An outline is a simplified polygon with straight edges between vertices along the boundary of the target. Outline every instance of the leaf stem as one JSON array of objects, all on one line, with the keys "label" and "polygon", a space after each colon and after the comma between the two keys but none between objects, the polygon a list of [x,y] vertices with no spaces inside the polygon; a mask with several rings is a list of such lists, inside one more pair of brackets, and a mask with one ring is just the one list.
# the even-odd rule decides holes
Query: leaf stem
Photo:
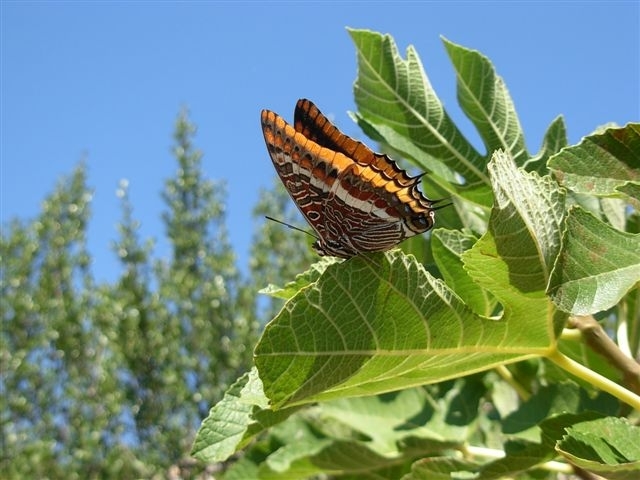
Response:
[{"label": "leaf stem", "polygon": [[[506,456],[505,452],[501,450],[470,445],[466,445],[462,451],[466,458],[467,456],[488,458],[495,460],[503,458]],[[566,463],[555,461],[548,461],[536,466],[539,468],[558,473],[572,474],[574,470],[572,466]]]},{"label": "leaf stem", "polygon": [[506,366],[502,365],[495,368],[497,372],[502,378],[505,381],[514,389],[519,396],[521,400],[525,401],[529,399],[531,395],[520,383],[516,381],[511,373]]},{"label": "leaf stem", "polygon": [[553,349],[546,357],[561,368],[581,379],[616,397],[621,401],[630,405],[635,409],[640,411],[640,397],[629,390],[601,375],[587,368],[563,354],[558,349]]}]

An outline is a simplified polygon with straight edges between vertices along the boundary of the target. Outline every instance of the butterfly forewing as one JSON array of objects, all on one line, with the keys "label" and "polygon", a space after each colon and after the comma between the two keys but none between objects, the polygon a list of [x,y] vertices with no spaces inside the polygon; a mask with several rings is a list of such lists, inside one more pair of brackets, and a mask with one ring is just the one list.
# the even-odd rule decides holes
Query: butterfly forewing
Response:
[{"label": "butterfly forewing", "polygon": [[376,153],[362,143],[344,134],[324,116],[312,102],[306,99],[301,99],[297,102],[294,114],[294,124],[295,130],[322,146],[344,154],[355,162],[362,165],[371,165],[382,173],[386,180],[392,180],[403,185],[412,185],[418,181],[420,177],[411,177],[403,170],[387,155]]},{"label": "butterfly forewing", "polygon": [[342,155],[343,158],[335,158],[337,153],[322,147],[299,133],[281,117],[273,112],[265,110],[262,114],[262,127],[267,147],[275,168],[286,189],[303,215],[322,240],[331,239],[331,234],[325,230],[324,222],[322,222],[324,206],[332,188],[340,173],[340,169],[345,169],[348,165],[348,159]]},{"label": "butterfly forewing", "polygon": [[406,238],[427,231],[433,224],[432,202],[425,198],[419,190],[417,177],[411,177],[386,155],[376,154],[363,144],[343,134],[308,100],[299,100],[296,106],[294,128],[281,117],[268,109],[262,112],[262,128],[268,150],[279,177],[295,203],[320,238],[314,246],[320,254],[348,258],[362,252],[381,251],[391,248]]}]

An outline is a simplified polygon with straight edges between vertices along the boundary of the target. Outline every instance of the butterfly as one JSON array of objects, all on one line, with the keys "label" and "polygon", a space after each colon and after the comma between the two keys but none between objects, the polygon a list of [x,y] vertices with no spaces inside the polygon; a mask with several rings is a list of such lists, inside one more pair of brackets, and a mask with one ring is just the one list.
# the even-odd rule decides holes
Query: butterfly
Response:
[{"label": "butterfly", "polygon": [[386,251],[406,239],[429,230],[433,226],[437,201],[428,200],[418,188],[420,176],[411,177],[385,154],[375,153],[364,144],[342,133],[309,99],[299,99],[295,107],[293,127],[277,114],[269,110],[261,111],[261,125],[268,152],[278,175],[296,205],[316,233],[317,239],[313,246],[317,254],[348,258],[364,252]]}]

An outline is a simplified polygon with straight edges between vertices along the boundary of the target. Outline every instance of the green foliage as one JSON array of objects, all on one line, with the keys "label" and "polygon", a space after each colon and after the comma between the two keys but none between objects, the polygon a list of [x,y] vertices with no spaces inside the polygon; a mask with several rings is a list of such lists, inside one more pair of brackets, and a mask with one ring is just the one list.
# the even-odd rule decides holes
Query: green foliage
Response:
[{"label": "green foliage", "polygon": [[252,287],[241,279],[227,237],[224,212],[225,192],[222,184],[207,181],[201,174],[200,155],[191,144],[195,129],[183,111],[177,120],[174,152],[179,167],[175,177],[168,180],[163,195],[167,207],[163,217],[173,254],[169,260],[154,261],[151,242],[141,243],[125,181],[117,192],[122,201],[122,219],[113,249],[122,267],[122,275],[112,284],[95,285],[89,267],[91,260],[84,244],[91,196],[86,186],[86,172],[82,166],[44,202],[42,214],[31,223],[13,222],[3,234],[0,253],[3,267],[1,283],[3,326],[1,366],[2,414],[2,457],[0,465],[3,478],[140,478],[180,476],[186,479],[208,469],[188,456],[198,426],[211,404],[221,399],[224,391],[251,364],[251,345],[255,343],[256,315],[247,293]]},{"label": "green foliage", "polygon": [[[484,367],[525,358],[549,347],[554,338],[553,314],[546,301],[528,298],[507,303],[510,312],[501,323],[475,315],[444,283],[432,277],[412,258],[395,251],[388,254],[357,258],[345,264],[331,265],[318,281],[301,291],[266,329],[255,351],[255,359],[267,395],[275,407],[306,401],[376,393],[419,385],[471,373]],[[511,325],[522,309],[528,312],[527,322],[520,331]]]},{"label": "green foliage", "polygon": [[[629,407],[640,409],[640,366],[629,358],[638,355],[640,277],[638,196],[640,124],[611,128],[585,138],[580,145],[568,147],[562,118],[552,121],[538,154],[530,154],[513,104],[504,83],[485,56],[443,39],[457,75],[459,104],[479,132],[486,154],[479,153],[452,121],[432,87],[412,46],[403,60],[391,37],[368,31],[349,30],[357,51],[358,75],[353,89],[358,110],[353,117],[368,135],[429,173],[424,187],[431,197],[449,196],[454,207],[438,211],[437,227],[431,234],[431,252],[425,254],[410,241],[411,256],[399,250],[358,256],[343,262],[321,262],[281,287],[270,287],[264,291],[288,301],[265,329],[255,349],[255,368],[240,378],[204,421],[192,450],[197,459],[220,463],[243,449],[245,456],[226,471],[225,478],[403,478],[552,478],[573,472],[573,466],[614,478],[632,478],[640,473],[640,454],[622,443],[640,444],[636,414]],[[594,316],[617,335],[617,344],[608,338]]]},{"label": "green foliage", "polygon": [[559,451],[576,465],[584,469],[593,471],[599,475],[614,480],[635,478],[640,467],[640,428],[629,424],[626,419],[608,417],[580,423],[567,429],[567,433],[558,444]]},{"label": "green foliage", "polygon": [[[599,311],[603,311],[615,306],[627,291],[631,290],[640,277],[640,255],[638,235],[619,231],[615,228],[600,221],[591,214],[578,207],[569,210],[566,222],[566,228],[563,249],[549,286],[549,290],[556,304],[565,311],[577,314],[587,315]],[[592,269],[584,269],[583,265],[593,265]],[[597,287],[607,285],[606,289]]]},{"label": "green foliage", "polygon": [[[89,215],[90,192],[86,186],[86,172],[82,165],[44,201],[41,215],[31,224],[13,222],[9,235],[2,235],[2,308],[3,322],[2,369],[3,411],[2,418],[3,474],[15,478],[46,477],[69,477],[68,473],[76,471],[79,479],[82,470],[94,476],[106,474],[110,467],[106,462],[105,452],[110,451],[122,434],[117,424],[124,392],[113,387],[118,372],[107,339],[100,332],[100,318],[90,313],[97,304],[89,268],[90,258],[85,245],[85,233]],[[64,452],[60,452],[60,444],[65,446]]]},{"label": "green foliage", "polygon": [[225,186],[221,183],[213,183],[202,178],[200,162],[201,154],[193,149],[189,140],[195,131],[183,112],[177,121],[175,155],[178,161],[177,175],[167,181],[163,195],[168,208],[163,217],[173,249],[171,263],[157,265],[160,280],[159,291],[171,315],[171,336],[181,338],[169,355],[171,364],[181,363],[183,371],[176,376],[184,382],[193,382],[188,396],[178,402],[194,401],[192,395],[202,396],[198,411],[194,412],[194,419],[207,413],[207,398],[221,398],[224,390],[245,369],[251,358],[251,352],[246,342],[252,340],[250,335],[254,328],[251,307],[234,302],[242,287],[235,262],[235,255],[229,243],[224,220]]}]

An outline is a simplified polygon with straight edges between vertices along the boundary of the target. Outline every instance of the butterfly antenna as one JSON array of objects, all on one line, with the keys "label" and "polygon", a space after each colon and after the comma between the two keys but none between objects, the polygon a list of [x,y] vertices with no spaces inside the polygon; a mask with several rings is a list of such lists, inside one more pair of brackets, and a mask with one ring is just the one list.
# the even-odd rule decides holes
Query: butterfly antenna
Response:
[{"label": "butterfly antenna", "polygon": [[[453,205],[453,202],[449,201],[450,199],[448,198],[441,198],[443,199],[433,200],[432,199],[431,204],[434,205],[431,209],[434,210],[438,210]],[[448,201],[450,202],[448,203],[440,205],[436,205],[437,204],[444,201]]]},{"label": "butterfly antenna", "polygon": [[267,215],[265,215],[265,218],[285,226],[293,230],[299,231],[308,235],[316,239],[316,240],[320,240],[318,236],[308,231],[292,225],[284,222],[280,220],[274,218]]},{"label": "butterfly antenna", "polygon": [[439,210],[453,205],[453,202],[445,204],[436,206],[431,209],[432,210]]}]

